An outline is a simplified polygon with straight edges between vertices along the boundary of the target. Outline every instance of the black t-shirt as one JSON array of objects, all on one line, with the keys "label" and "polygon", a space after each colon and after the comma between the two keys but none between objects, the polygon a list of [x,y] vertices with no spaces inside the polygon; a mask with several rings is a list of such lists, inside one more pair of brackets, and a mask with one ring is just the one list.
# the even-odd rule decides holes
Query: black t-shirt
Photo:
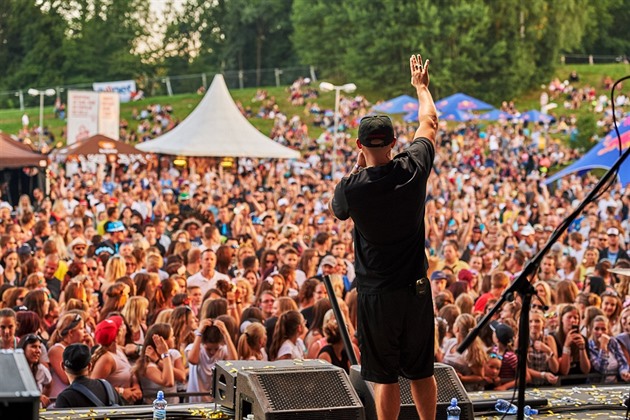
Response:
[{"label": "black t-shirt", "polygon": [[[95,406],[90,400],[77,390],[68,387],[61,392],[57,397],[55,404],[56,408],[94,407]],[[111,406],[105,386],[100,380],[82,376],[75,379],[76,382],[83,385],[93,392],[98,399],[103,402],[104,406]],[[114,391],[115,404],[122,405],[120,397],[118,393]]]},{"label": "black t-shirt", "polygon": [[382,166],[366,168],[353,175],[342,179],[336,188],[331,207],[336,217],[342,220],[352,218],[354,222],[355,264],[358,288],[361,293],[385,289],[394,290],[413,284],[418,279],[426,275],[427,264],[424,251],[425,234],[424,216],[427,180],[431,171],[435,151],[431,142],[425,138],[418,138],[403,152],[394,157],[392,161]]}]

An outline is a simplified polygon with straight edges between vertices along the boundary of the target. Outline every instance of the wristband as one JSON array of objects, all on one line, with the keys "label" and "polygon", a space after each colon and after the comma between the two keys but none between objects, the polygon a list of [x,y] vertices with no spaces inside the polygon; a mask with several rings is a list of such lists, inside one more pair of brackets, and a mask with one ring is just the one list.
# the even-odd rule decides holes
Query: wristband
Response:
[{"label": "wristband", "polygon": [[543,380],[547,380],[546,379],[547,372],[543,371],[541,373],[541,377]]},{"label": "wristband", "polygon": [[164,353],[160,355],[160,358],[163,359],[171,357],[170,353],[166,352],[168,353]]},{"label": "wristband", "polygon": [[202,336],[202,332],[198,331],[200,330],[196,330],[195,329],[194,334],[196,337],[200,337]]},{"label": "wristband", "polygon": [[566,346],[564,347],[563,348],[563,355],[566,354],[570,355],[571,353],[571,348]]}]

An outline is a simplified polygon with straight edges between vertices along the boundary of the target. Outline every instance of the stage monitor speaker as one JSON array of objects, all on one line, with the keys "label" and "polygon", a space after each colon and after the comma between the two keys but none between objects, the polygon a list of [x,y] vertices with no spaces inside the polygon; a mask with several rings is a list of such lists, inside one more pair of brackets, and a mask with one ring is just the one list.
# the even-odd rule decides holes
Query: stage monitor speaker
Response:
[{"label": "stage monitor speaker", "polygon": [[0,350],[0,372],[5,380],[0,380],[0,419],[39,419],[40,393],[31,371],[22,350]]},{"label": "stage monitor speaker", "polygon": [[236,419],[241,419],[252,413],[257,420],[287,420],[291,419],[310,420],[364,420],[364,408],[347,375],[343,369],[327,364],[319,364],[319,366],[300,366],[264,369],[249,369],[238,371],[236,393]]},{"label": "stage monitor speaker", "polygon": [[266,361],[254,361],[241,360],[237,361],[217,361],[213,369],[213,381],[212,392],[215,402],[224,407],[235,411],[236,401],[237,373],[240,371],[259,369],[309,368],[316,368],[329,363],[319,360],[280,360],[272,362]]},{"label": "stage monitor speaker", "polygon": [[[447,418],[446,413],[446,409],[450,404],[451,398],[457,398],[459,407],[461,408],[460,420],[474,420],[474,414],[473,406],[465,390],[454,369],[450,366],[439,363],[434,364],[434,373],[437,385],[437,404],[436,419],[441,420]],[[350,371],[350,379],[365,407],[366,420],[376,420],[376,410],[374,402],[374,398],[373,383],[363,380],[360,371],[361,367],[357,365],[353,365]],[[399,376],[399,381],[401,396],[401,408],[398,420],[415,420],[419,419],[412,397],[410,383],[408,379]]]}]

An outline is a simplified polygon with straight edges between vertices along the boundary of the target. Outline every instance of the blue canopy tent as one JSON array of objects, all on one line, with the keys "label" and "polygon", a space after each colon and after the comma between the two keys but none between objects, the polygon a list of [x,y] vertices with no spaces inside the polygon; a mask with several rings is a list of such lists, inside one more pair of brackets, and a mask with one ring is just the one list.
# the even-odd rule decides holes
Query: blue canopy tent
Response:
[{"label": "blue canopy tent", "polygon": [[[610,169],[620,155],[618,141],[615,131],[613,130],[584,156],[568,167],[548,178],[545,182],[547,184],[551,183],[567,175],[577,172],[586,171],[597,168],[606,169]],[[626,160],[619,168],[618,178],[624,187],[630,184],[630,161]],[[622,151],[626,149],[630,146],[630,123],[625,132],[621,135]]]},{"label": "blue canopy tent", "polygon": [[480,110],[493,109],[493,106],[480,100],[463,93],[457,93],[442,99],[436,102],[436,107],[440,112],[448,108],[452,109],[453,108],[460,110]]},{"label": "blue canopy tent", "polygon": [[509,120],[513,118],[511,114],[501,111],[497,109],[493,109],[493,110],[485,113],[478,116],[477,119],[487,121]]},{"label": "blue canopy tent", "polygon": [[551,123],[554,119],[552,116],[544,114],[537,110],[531,110],[521,114],[520,118],[524,121],[536,122]]},{"label": "blue canopy tent", "polygon": [[[475,115],[464,110],[460,110],[453,107],[449,107],[438,111],[439,120],[442,120],[458,122],[466,122],[476,118]],[[403,118],[404,121],[410,123],[418,121],[418,111],[412,111],[405,115]]]},{"label": "blue canopy tent", "polygon": [[418,100],[408,95],[402,95],[397,97],[381,103],[377,105],[372,108],[373,111],[385,113],[390,114],[405,113],[409,113],[413,111],[417,112],[418,108]]}]

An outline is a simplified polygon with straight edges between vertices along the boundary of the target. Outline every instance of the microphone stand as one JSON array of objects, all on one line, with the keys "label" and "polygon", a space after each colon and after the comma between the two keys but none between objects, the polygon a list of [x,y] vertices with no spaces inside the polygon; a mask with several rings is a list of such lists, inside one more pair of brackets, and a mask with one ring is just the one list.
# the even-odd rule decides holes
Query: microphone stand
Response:
[{"label": "microphone stand", "polygon": [[544,256],[586,206],[591,203],[630,154],[630,147],[628,147],[575,210],[569,214],[553,233],[542,249],[531,259],[522,272],[504,292],[498,302],[482,319],[463,341],[457,349],[458,353],[463,353],[479,334],[486,325],[507,300],[511,300],[515,292],[521,295],[523,303],[519,325],[519,340],[517,353],[518,359],[517,377],[518,381],[518,404],[517,420],[524,420],[525,392],[526,388],[527,356],[529,341],[529,318],[532,296],[536,293],[529,280],[539,266]]},{"label": "microphone stand", "polygon": [[[331,280],[329,275],[323,276],[326,289],[328,294],[328,298],[331,304],[331,306],[339,327],[339,331],[347,354],[350,361],[351,365],[357,365],[358,363],[357,359],[348,330],[338,303],[332,284]],[[350,322],[350,319],[345,321]]]}]

